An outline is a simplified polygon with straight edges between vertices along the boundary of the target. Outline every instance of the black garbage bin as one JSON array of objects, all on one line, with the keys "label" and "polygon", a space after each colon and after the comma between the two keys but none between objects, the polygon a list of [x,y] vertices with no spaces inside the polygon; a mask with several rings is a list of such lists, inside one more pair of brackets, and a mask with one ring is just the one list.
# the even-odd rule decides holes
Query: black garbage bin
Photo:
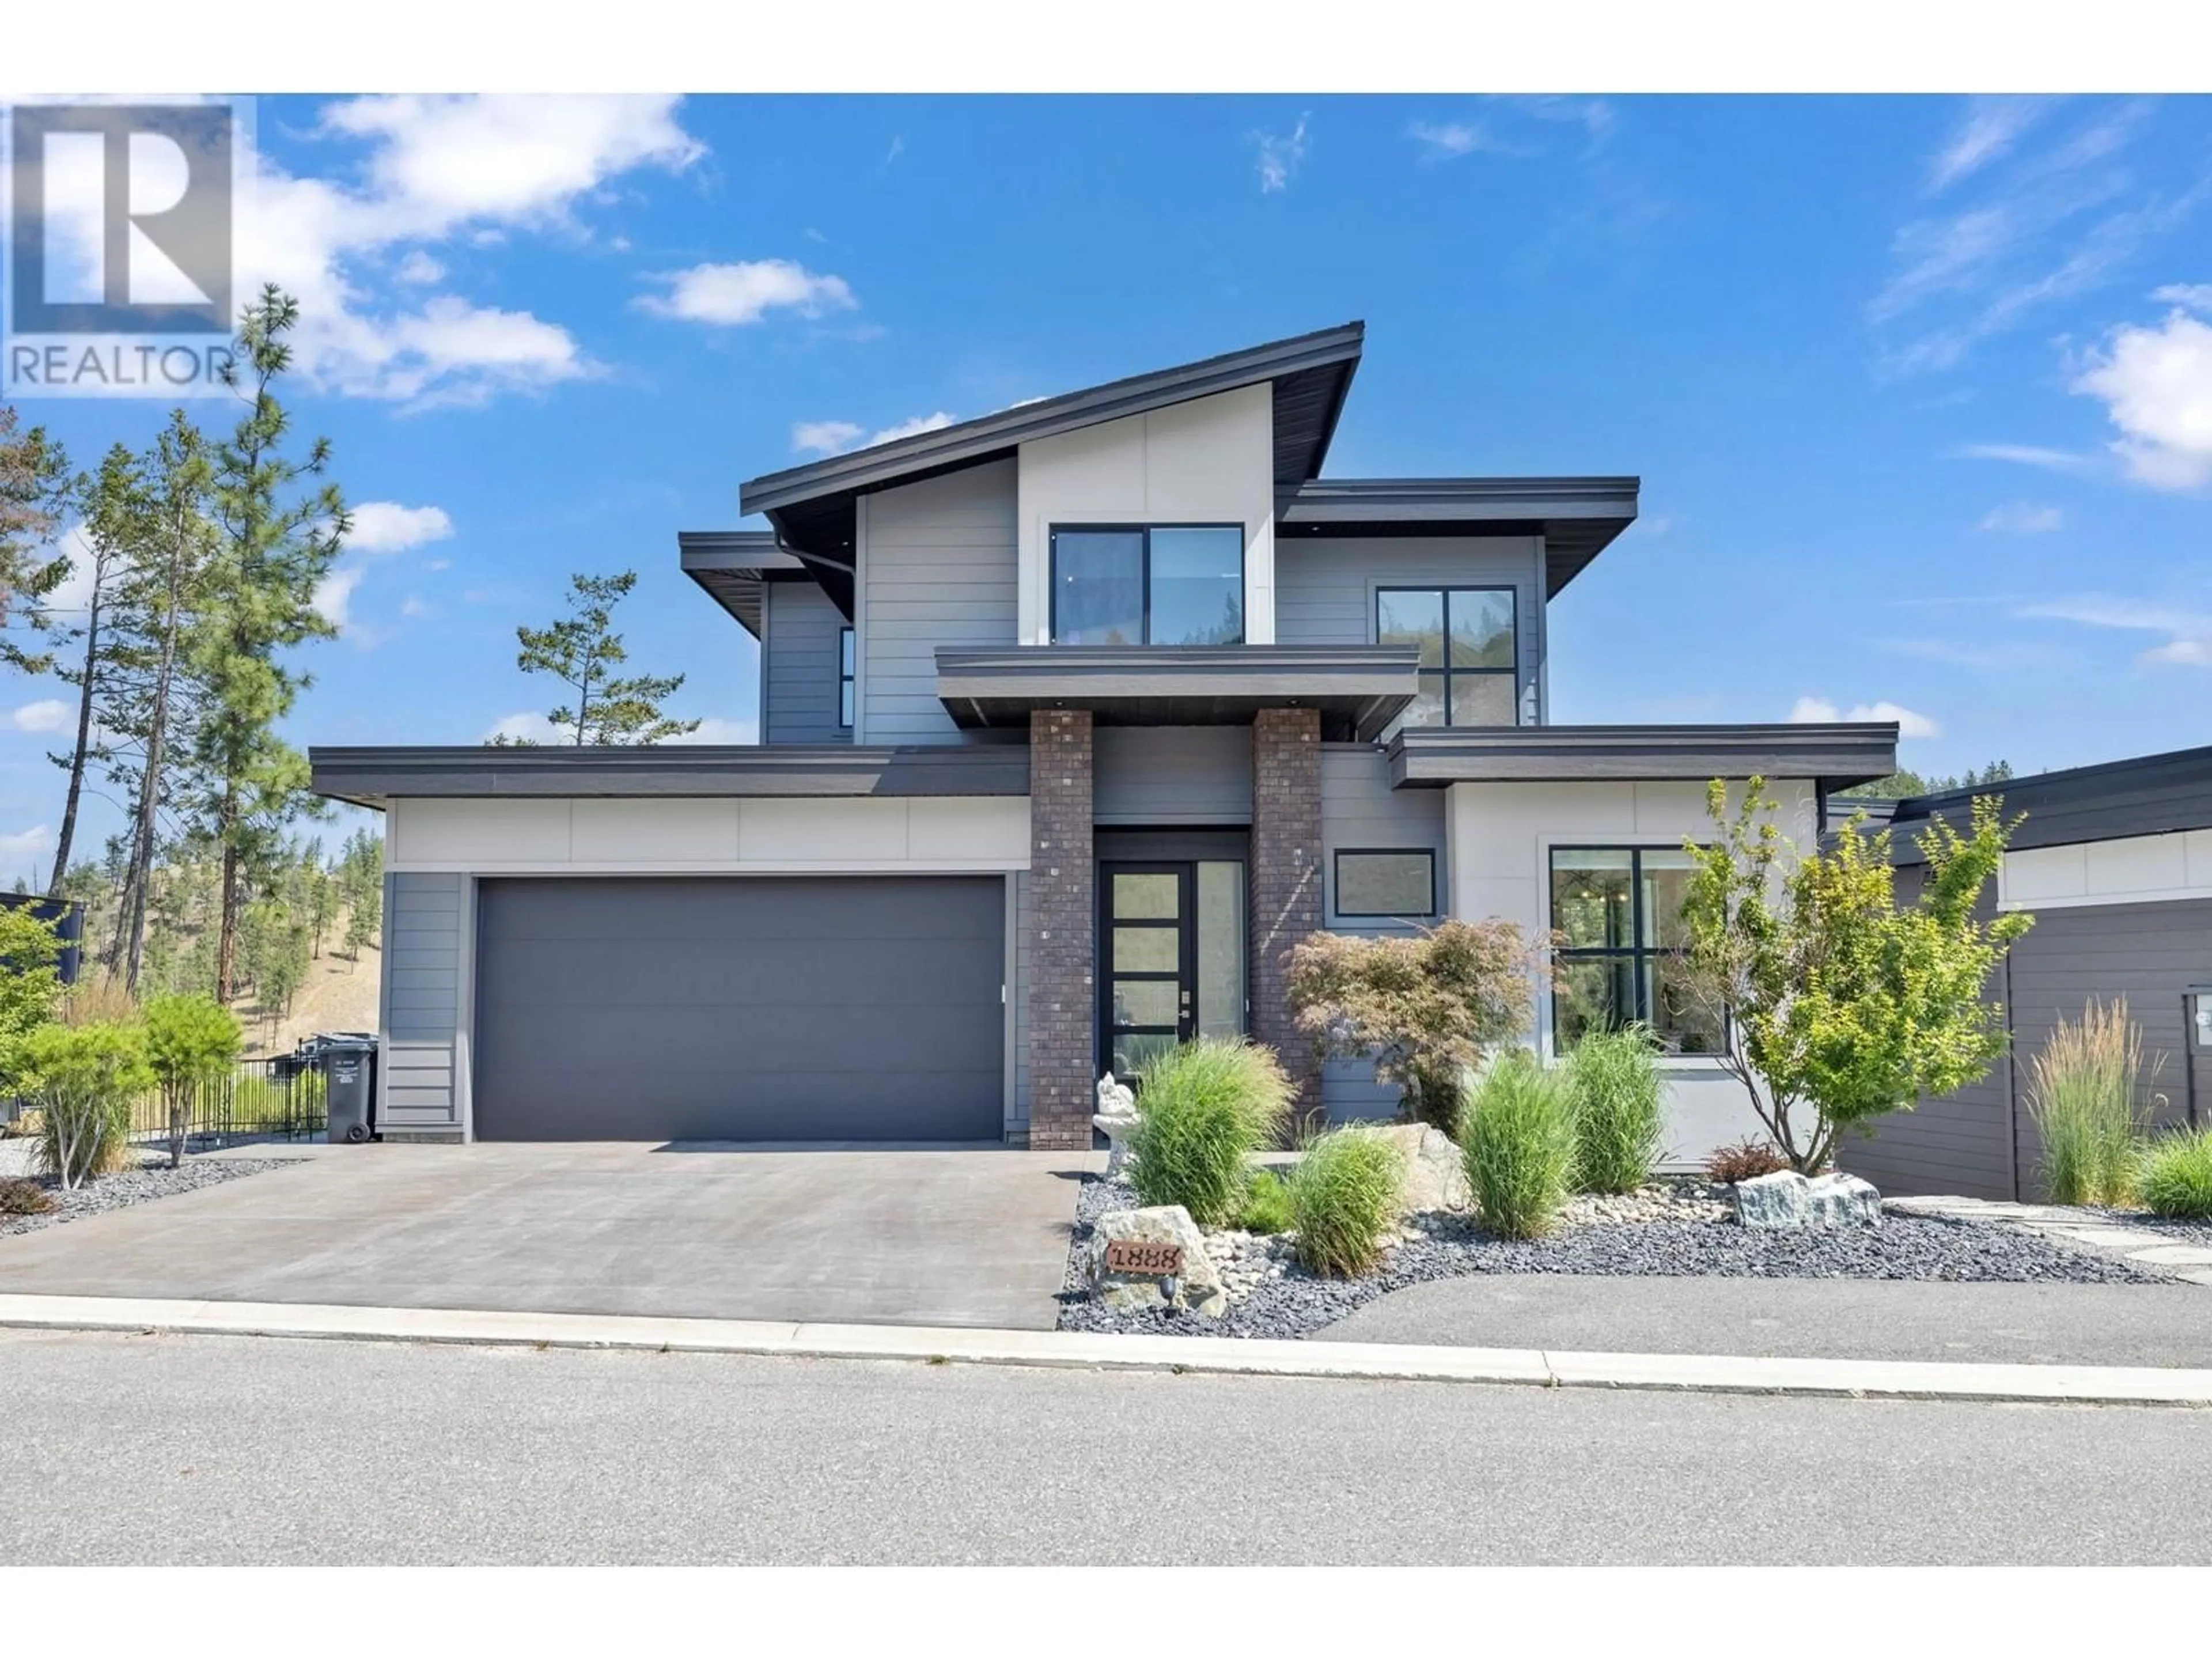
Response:
[{"label": "black garbage bin", "polygon": [[325,1077],[327,1107],[327,1138],[330,1142],[360,1143],[369,1140],[374,1132],[377,1042],[372,1036],[319,1036],[315,1040],[316,1060]]}]

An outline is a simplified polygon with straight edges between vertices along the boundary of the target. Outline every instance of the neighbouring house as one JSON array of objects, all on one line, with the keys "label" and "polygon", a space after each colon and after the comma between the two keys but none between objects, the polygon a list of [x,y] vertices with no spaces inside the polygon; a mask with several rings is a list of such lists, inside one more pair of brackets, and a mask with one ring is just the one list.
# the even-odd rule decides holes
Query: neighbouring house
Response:
[{"label": "neighbouring house", "polygon": [[1997,798],[2008,817],[2021,817],[1996,884],[1983,892],[1982,915],[2027,910],[2036,921],[2001,965],[1990,992],[2004,1008],[2010,1041],[2007,1054],[1980,1083],[1881,1121],[1875,1135],[1846,1143],[1840,1162],[1887,1192],[1954,1194],[2008,1200],[2040,1197],[2041,1148],[2028,1103],[2034,1059],[2061,1018],[2080,1019],[2088,1002],[2124,997],[2142,1032],[2146,1060],[2163,1062],[2142,1081],[2154,1096],[2153,1121],[2165,1125],[2186,1121],[2193,1095],[2199,1122],[2212,1113],[2212,1024],[2192,1026],[2184,1012],[2192,988],[2203,988],[2205,1017],[2212,1018],[2212,747],[2112,762],[1893,802],[1838,799],[1830,805],[1832,823],[1857,808],[1891,827],[1899,899],[1917,897],[1924,868],[1917,837],[1938,818],[1964,830],[1977,794]]},{"label": "neighbouring house", "polygon": [[1283,999],[1288,954],[1316,930],[1409,930],[1447,916],[1499,917],[1565,936],[1559,992],[1545,988],[1534,1041],[1548,1051],[1596,1020],[1648,1018],[1667,1042],[1673,1155],[1685,1162],[1756,1127],[1739,1091],[1707,1057],[1719,1034],[1675,989],[1676,915],[1709,778],[1768,776],[1799,841],[1818,835],[1826,793],[1894,769],[1893,724],[1556,726],[1548,720],[1547,608],[1637,516],[1635,477],[1325,478],[1322,471],[1364,347],[1357,322],[1115,382],[751,479],[739,501],[769,527],[681,535],[681,567],[760,644],[762,741],[750,747],[316,749],[315,787],[388,815],[382,1122],[392,1135],[445,1139],[1003,1141],[1049,1149],[1090,1146],[1095,1080],[1196,1033],[1246,1033],[1283,1051],[1308,1111],[1338,1118],[1389,1115],[1396,1101],[1360,1066],[1317,1066]]}]

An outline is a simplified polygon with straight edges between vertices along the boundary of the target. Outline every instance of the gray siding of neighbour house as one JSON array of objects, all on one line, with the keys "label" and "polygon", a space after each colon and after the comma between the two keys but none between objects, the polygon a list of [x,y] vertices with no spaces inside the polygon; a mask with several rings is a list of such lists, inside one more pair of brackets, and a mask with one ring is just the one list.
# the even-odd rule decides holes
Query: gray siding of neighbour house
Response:
[{"label": "gray siding of neighbour house", "polygon": [[1017,640],[1017,463],[1009,459],[865,496],[860,503],[860,641],[864,658],[858,691],[862,703],[856,739],[870,744],[964,741],[937,696],[934,653],[939,646],[1012,646]]},{"label": "gray siding of neighbour house", "polygon": [[1250,823],[1253,805],[1252,733],[1249,726],[1100,727],[1094,735],[1094,821],[1098,824],[1228,825]]},{"label": "gray siding of neighbour house", "polygon": [[[1336,912],[1334,851],[1340,848],[1367,849],[1430,849],[1435,856],[1436,896],[1440,915],[1449,892],[1444,791],[1391,789],[1388,760],[1381,749],[1363,744],[1324,745],[1321,757],[1322,871],[1326,897],[1324,925],[1329,931],[1366,936],[1412,933],[1423,918],[1407,918],[1403,922],[1343,920]],[[1323,1069],[1323,1100],[1331,1121],[1395,1116],[1400,1105],[1397,1089],[1376,1082],[1370,1062],[1332,1060]]]},{"label": "gray siding of neighbour house", "polygon": [[1276,638],[1285,645],[1374,643],[1376,590],[1380,587],[1417,586],[1512,586],[1515,590],[1522,725],[1544,723],[1545,586],[1540,538],[1397,538],[1383,539],[1279,537],[1276,548]]},{"label": "gray siding of neighbour house", "polygon": [[761,741],[769,744],[828,744],[851,740],[851,732],[839,724],[840,635],[846,620],[820,588],[806,582],[777,582],[763,585],[763,706]]},{"label": "gray siding of neighbour house", "polygon": [[388,1133],[458,1133],[462,1127],[460,1072],[465,1061],[459,1042],[464,978],[468,969],[468,878],[458,873],[397,873],[386,876],[380,1018],[384,1037],[380,1125]]}]

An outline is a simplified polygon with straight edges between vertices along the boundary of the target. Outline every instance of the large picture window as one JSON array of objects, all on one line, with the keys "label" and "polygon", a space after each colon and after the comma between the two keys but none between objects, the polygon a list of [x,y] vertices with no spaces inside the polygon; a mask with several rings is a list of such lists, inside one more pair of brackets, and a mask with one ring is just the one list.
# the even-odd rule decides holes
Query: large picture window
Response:
[{"label": "large picture window", "polygon": [[1420,667],[1419,695],[1403,716],[1406,726],[1508,726],[1518,724],[1518,684],[1515,592],[1510,588],[1392,586],[1376,590],[1376,640],[1378,644],[1417,647]]},{"label": "large picture window", "polygon": [[1054,643],[1071,645],[1227,645],[1243,641],[1243,531],[1242,526],[1060,526],[1052,530],[1052,635]]},{"label": "large picture window", "polygon": [[1556,1049],[1564,1054],[1587,1031],[1640,1021],[1649,1025],[1666,1053],[1689,1055],[1720,1053],[1723,1034],[1718,1016],[1690,994],[1684,981],[1682,951],[1687,939],[1680,916],[1692,872],[1690,855],[1680,848],[1553,848],[1551,855],[1551,920],[1557,939],[1553,1035]]}]

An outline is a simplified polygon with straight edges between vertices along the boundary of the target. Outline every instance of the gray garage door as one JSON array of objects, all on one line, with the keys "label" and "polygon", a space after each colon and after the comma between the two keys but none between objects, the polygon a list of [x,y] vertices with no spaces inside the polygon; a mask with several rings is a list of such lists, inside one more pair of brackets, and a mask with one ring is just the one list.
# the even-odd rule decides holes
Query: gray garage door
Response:
[{"label": "gray garage door", "polygon": [[617,878],[486,881],[480,884],[475,1030],[475,1131],[479,1139],[990,1140],[1002,1127],[1004,883],[994,878]]}]

